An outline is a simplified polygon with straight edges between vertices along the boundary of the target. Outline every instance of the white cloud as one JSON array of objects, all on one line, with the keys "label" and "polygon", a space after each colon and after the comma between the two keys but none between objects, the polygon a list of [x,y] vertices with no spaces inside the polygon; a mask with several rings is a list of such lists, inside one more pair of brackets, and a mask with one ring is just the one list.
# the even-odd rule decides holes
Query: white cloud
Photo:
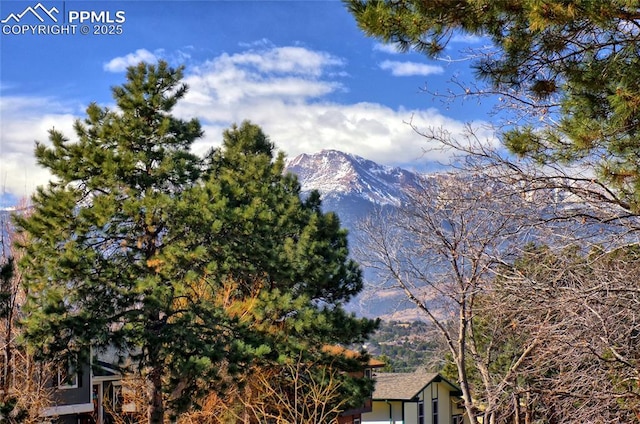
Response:
[{"label": "white cloud", "polygon": [[130,53],[124,56],[117,57],[104,64],[103,69],[109,72],[124,72],[130,66],[136,65],[141,62],[156,63],[158,58],[155,54],[145,49],[137,49],[134,53]]},{"label": "white cloud", "polygon": [[73,127],[76,117],[72,108],[51,98],[3,96],[0,100],[0,114],[2,118],[0,122],[0,179],[3,185],[2,190],[13,194],[18,197],[27,197],[40,185],[46,184],[50,177],[47,171],[37,165],[34,155],[35,140],[48,145],[48,131],[53,128],[60,131],[69,138],[73,138]]},{"label": "white cloud", "polygon": [[[222,130],[235,123],[248,119],[261,126],[281,150],[291,157],[304,153],[311,153],[330,148],[353,153],[384,164],[412,163],[423,155],[424,141],[407,123],[410,119],[423,126],[445,127],[454,134],[463,134],[465,124],[446,117],[434,109],[420,110],[393,109],[377,103],[338,104],[326,100],[326,95],[344,89],[341,83],[325,76],[328,68],[340,68],[342,61],[329,55],[296,47],[291,50],[273,48],[262,52],[250,51],[233,55],[223,54],[196,69],[185,79],[191,90],[175,111],[185,118],[196,116],[204,123],[205,138],[197,143],[196,150],[201,153],[220,143]],[[441,152],[430,155],[429,160],[447,162],[450,153]],[[306,57],[315,58],[315,66],[302,66],[301,60]],[[275,68],[271,65],[276,58],[282,61]],[[431,72],[440,72],[434,66]]]},{"label": "white cloud", "polygon": [[[383,164],[419,166],[427,160],[422,157],[424,140],[406,123],[411,120],[418,125],[447,128],[454,136],[464,132],[466,125],[443,115],[434,109],[418,110],[395,109],[375,103],[339,104],[328,100],[328,95],[347,89],[336,76],[345,70],[344,61],[327,53],[298,47],[269,47],[259,50],[253,48],[237,54],[222,54],[196,66],[187,68],[185,81],[191,89],[175,109],[176,115],[188,119],[195,117],[201,121],[206,136],[194,144],[194,152],[199,154],[220,145],[223,129],[247,119],[261,126],[280,150],[293,157],[301,153],[314,153],[324,149],[336,149],[359,155]],[[0,113],[3,119],[0,126],[0,179],[6,186],[7,191],[19,197],[32,192],[37,185],[47,184],[48,174],[36,165],[33,155],[34,140],[47,142],[49,128],[55,127],[73,140],[72,126],[75,119],[84,115],[81,109],[50,98],[18,97],[1,96]],[[437,152],[427,159],[434,161],[448,162],[449,152]],[[113,69],[140,58],[145,54],[122,57],[122,65],[113,62]]]},{"label": "white cloud", "polygon": [[[288,107],[285,103],[270,102],[243,111],[242,116],[238,115],[236,121],[247,118],[259,124],[278,146],[290,157],[303,153],[311,153],[326,149],[335,149],[359,155],[383,164],[413,163],[422,156],[424,141],[416,134],[408,123],[412,119],[425,125],[438,127],[444,126],[454,133],[461,134],[464,130],[463,124],[443,116],[435,110],[395,110],[379,104],[371,103],[361,103],[350,105],[343,105],[331,103],[317,103]],[[448,161],[448,153],[441,152],[436,156],[431,156],[429,160]]]},{"label": "white cloud", "polygon": [[246,48],[271,48],[275,47],[273,43],[268,39],[267,38],[263,38],[261,39],[255,40],[251,42],[240,42],[238,43],[239,47]]},{"label": "white cloud", "polygon": [[289,102],[298,103],[310,98],[317,98],[343,88],[339,82],[320,79],[330,69],[344,65],[342,60],[324,52],[318,52],[298,47],[280,47],[257,51],[253,50],[231,55],[225,53],[191,70],[190,76],[184,81],[193,88],[187,99],[197,104],[212,98],[220,105],[228,105],[254,101],[258,98],[272,98],[285,99]]},{"label": "white cloud", "polygon": [[397,43],[377,43],[373,45],[373,50],[378,51],[389,54],[398,54],[402,53],[402,49],[401,49],[399,44]]},{"label": "white cloud", "polygon": [[379,65],[381,69],[391,71],[391,74],[395,76],[426,76],[434,74],[442,74],[445,70],[440,66],[431,65],[413,62],[405,62],[385,60]]},{"label": "white cloud", "polygon": [[240,66],[245,65],[250,66],[261,72],[268,73],[289,73],[299,75],[306,75],[316,77],[320,76],[323,70],[330,66],[339,66],[344,64],[342,60],[325,52],[318,52],[299,47],[281,47],[277,48],[272,48],[264,51],[250,52],[225,57],[232,63]]}]

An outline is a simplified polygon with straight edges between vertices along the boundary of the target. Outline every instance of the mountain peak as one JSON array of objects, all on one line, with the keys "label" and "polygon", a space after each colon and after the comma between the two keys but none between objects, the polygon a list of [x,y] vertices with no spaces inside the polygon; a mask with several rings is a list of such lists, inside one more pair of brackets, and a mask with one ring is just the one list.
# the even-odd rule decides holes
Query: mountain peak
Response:
[{"label": "mountain peak", "polygon": [[386,204],[399,205],[404,197],[404,189],[409,185],[416,185],[418,175],[400,168],[395,168],[381,165],[356,155],[334,150],[324,150],[314,154],[302,154],[290,160],[287,165],[287,170],[297,175],[301,184],[303,192],[318,190],[324,198],[331,197],[356,196],[377,204],[385,205]]}]

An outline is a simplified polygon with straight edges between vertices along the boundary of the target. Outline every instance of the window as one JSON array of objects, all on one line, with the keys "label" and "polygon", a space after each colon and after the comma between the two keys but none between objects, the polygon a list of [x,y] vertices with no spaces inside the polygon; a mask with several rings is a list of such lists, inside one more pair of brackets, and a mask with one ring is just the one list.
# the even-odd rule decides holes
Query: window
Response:
[{"label": "window", "polygon": [[372,377],[372,369],[370,368],[365,368],[364,373],[365,378],[371,379]]},{"label": "window", "polygon": [[452,424],[462,424],[464,423],[462,415],[454,415],[452,418]]},{"label": "window", "polygon": [[361,419],[359,418],[354,418],[353,420],[353,424],[361,424]]},{"label": "window", "polygon": [[418,424],[424,424],[425,422],[424,402],[423,400],[419,400],[418,405]]},{"label": "window", "polygon": [[433,424],[437,424],[439,423],[438,418],[438,399],[436,398],[434,399],[432,399],[432,422]]},{"label": "window", "polygon": [[58,368],[58,388],[63,389],[69,389],[78,387],[78,377],[76,361],[69,358],[61,364]]}]

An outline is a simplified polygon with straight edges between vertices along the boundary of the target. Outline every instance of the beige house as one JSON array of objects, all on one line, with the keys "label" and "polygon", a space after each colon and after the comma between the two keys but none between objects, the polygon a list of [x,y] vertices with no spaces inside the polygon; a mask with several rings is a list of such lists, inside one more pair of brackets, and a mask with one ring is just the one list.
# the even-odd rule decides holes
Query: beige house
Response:
[{"label": "beige house", "polygon": [[362,424],[468,424],[469,422],[462,405],[460,388],[436,373],[429,373],[419,370],[413,373],[379,373],[375,376],[376,384],[372,399],[372,411],[362,414]]}]

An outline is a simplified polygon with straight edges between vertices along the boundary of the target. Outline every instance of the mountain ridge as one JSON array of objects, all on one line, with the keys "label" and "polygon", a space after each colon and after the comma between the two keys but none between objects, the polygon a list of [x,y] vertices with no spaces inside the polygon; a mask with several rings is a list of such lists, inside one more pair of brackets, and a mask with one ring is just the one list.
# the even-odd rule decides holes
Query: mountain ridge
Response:
[{"label": "mountain ridge", "polygon": [[303,153],[288,161],[286,169],[298,176],[301,186],[302,192],[317,190],[326,198],[338,198],[342,196],[356,195],[367,201],[380,205],[388,205],[399,206],[406,197],[406,188],[417,186],[420,175],[402,168],[381,165],[360,156],[335,150],[323,150],[317,153],[311,154]]},{"label": "mountain ridge", "polygon": [[[285,170],[297,175],[303,196],[314,190],[320,192],[324,211],[337,213],[343,227],[348,230],[350,250],[355,252],[362,242],[363,235],[359,227],[361,221],[376,210],[385,210],[390,211],[402,205],[407,199],[408,191],[418,188],[425,178],[437,177],[431,175],[421,174],[397,167],[385,166],[359,156],[335,150],[324,150],[311,154],[305,153],[297,156],[287,162]],[[349,310],[363,316],[388,320],[414,321],[421,319],[413,306],[407,305],[401,292],[396,289],[383,288],[374,271],[364,268],[364,290],[346,306]]]}]

